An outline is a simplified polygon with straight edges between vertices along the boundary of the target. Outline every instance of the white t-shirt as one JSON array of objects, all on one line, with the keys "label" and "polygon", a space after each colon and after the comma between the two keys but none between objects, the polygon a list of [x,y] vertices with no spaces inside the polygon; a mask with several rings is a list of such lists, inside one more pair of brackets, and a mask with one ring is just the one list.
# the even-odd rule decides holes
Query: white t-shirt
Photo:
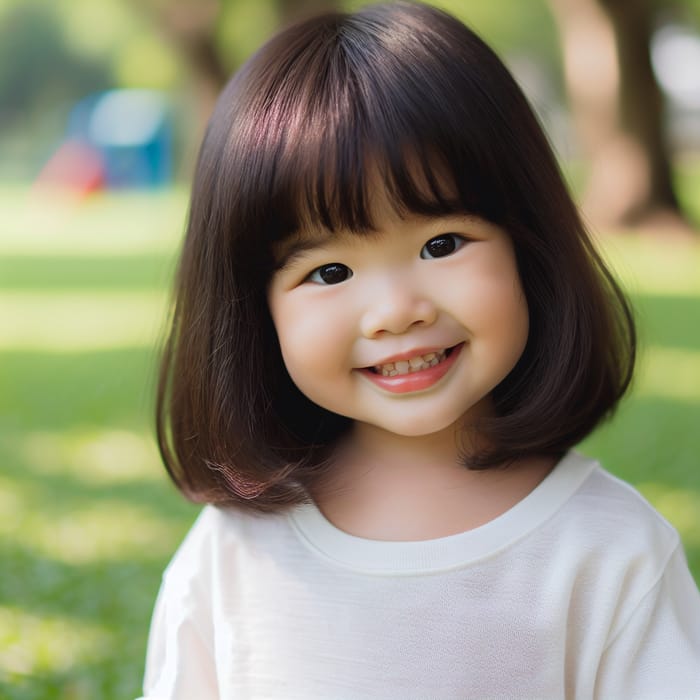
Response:
[{"label": "white t-shirt", "polygon": [[687,566],[677,532],[632,488],[604,471],[594,462],[571,451],[533,492],[502,516],[472,531],[428,541],[392,542],[361,539],[335,528],[314,505],[302,505],[282,514],[266,515],[206,507],[166,571],[152,621],[143,698],[168,700],[309,699],[337,700],[374,698],[407,700],[498,699],[698,700],[700,696],[700,595]]}]

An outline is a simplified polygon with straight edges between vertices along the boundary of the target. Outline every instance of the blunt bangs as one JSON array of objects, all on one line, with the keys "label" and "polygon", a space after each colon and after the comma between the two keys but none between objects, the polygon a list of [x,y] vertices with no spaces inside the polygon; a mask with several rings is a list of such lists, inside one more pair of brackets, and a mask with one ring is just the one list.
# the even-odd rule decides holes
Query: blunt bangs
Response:
[{"label": "blunt bangs", "polygon": [[[466,212],[501,224],[509,194],[502,170],[510,156],[501,136],[505,125],[503,110],[494,103],[479,72],[493,72],[517,94],[520,90],[489,48],[476,36],[437,9],[399,3],[368,8],[354,15],[333,14],[292,27],[263,47],[223,94],[215,120],[229,123],[229,130],[209,144],[223,154],[218,181],[224,203],[232,192],[237,192],[234,227],[240,236],[247,231],[260,243],[261,232],[269,245],[304,227],[361,232],[373,229],[372,204],[378,182],[396,211],[427,215]],[[458,25],[458,41],[452,40]]]}]

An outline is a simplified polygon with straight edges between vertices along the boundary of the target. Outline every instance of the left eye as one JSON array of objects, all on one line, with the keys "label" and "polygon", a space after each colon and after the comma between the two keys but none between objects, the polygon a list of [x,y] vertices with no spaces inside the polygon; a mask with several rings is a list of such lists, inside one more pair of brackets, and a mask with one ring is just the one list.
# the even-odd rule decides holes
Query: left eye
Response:
[{"label": "left eye", "polygon": [[443,234],[428,241],[421,250],[420,255],[421,259],[429,259],[443,257],[450,255],[463,246],[465,242],[464,238],[456,234]]},{"label": "left eye", "polygon": [[308,281],[323,285],[334,285],[345,281],[350,278],[353,274],[352,270],[342,263],[331,263],[322,266],[312,271],[308,277]]}]

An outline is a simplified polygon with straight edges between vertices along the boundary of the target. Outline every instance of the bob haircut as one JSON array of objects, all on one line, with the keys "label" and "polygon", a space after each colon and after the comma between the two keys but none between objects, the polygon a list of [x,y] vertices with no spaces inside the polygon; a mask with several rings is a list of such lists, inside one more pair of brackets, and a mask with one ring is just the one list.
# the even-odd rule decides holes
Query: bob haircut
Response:
[{"label": "bob haircut", "polygon": [[341,228],[363,235],[372,231],[371,190],[379,172],[396,212],[429,215],[467,212],[494,223],[510,233],[529,310],[530,330],[527,345],[514,370],[492,391],[496,414],[474,426],[484,449],[464,456],[465,467],[482,469],[506,465],[525,455],[561,456],[610,414],[630,382],[635,356],[635,331],[630,306],[591,244],[543,131],[517,84],[493,51],[468,28],[444,12],[422,4],[401,2],[367,7],[354,14],[332,13],[307,20],[279,33],[248,60],[223,90],[207,129],[197,163],[186,234],[176,281],[174,317],[162,360],[157,409],[158,440],[166,467],[177,486],[191,500],[270,511],[307,500],[332,465],[332,447],[352,423],[313,404],[295,387],[286,372],[266,300],[266,289],[275,267],[273,248],[308,224],[319,226],[330,236]]}]

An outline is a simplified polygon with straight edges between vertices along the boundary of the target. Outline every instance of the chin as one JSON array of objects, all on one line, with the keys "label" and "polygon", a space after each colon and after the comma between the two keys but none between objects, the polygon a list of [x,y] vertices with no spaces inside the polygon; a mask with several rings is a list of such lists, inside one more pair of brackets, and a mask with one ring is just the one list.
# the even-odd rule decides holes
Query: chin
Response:
[{"label": "chin", "polygon": [[416,416],[404,417],[397,416],[392,420],[388,421],[384,420],[366,420],[365,422],[379,429],[402,437],[413,438],[423,437],[442,432],[456,426],[462,417],[461,414],[457,416],[447,416],[441,417],[420,415]]}]

